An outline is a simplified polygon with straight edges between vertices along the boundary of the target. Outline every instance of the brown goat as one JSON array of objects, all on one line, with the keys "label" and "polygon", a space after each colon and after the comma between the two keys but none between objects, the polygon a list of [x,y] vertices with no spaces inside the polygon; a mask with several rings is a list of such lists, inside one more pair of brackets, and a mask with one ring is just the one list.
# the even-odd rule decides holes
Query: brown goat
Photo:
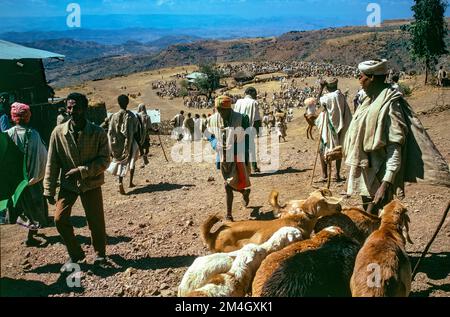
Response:
[{"label": "brown goat", "polygon": [[305,200],[299,206],[299,213],[287,215],[279,219],[271,220],[252,220],[232,222],[227,222],[212,233],[211,228],[221,219],[216,216],[210,216],[201,227],[201,235],[205,243],[212,252],[230,252],[240,249],[245,245],[251,243],[260,244],[266,241],[278,230],[283,227],[296,227],[301,230],[303,239],[307,239],[313,230],[318,218],[340,212],[341,210],[340,200],[333,197],[324,196],[321,191],[315,191]]},{"label": "brown goat", "polygon": [[[368,238],[359,252],[357,256],[353,273],[351,280],[351,289],[353,297],[408,297],[411,287],[411,265],[407,254],[405,248],[406,241],[412,243],[409,237],[409,219],[406,208],[397,200],[395,200],[384,207],[381,213],[381,223],[380,228],[372,233]],[[407,229],[404,237],[403,233],[403,229]]]},{"label": "brown goat", "polygon": [[317,223],[314,230],[315,232],[319,232],[325,228],[332,226],[336,226],[341,228],[345,234],[357,240],[363,245],[365,241],[371,233],[378,229],[380,225],[381,219],[373,215],[367,213],[361,209],[356,207],[344,207],[341,213],[320,218]]},{"label": "brown goat", "polygon": [[349,284],[355,261],[360,245],[357,241],[345,235],[339,227],[328,227],[320,232],[310,239],[297,242],[283,249],[268,256],[262,263],[255,276],[252,286],[252,296],[257,297],[304,297],[313,296],[317,297],[336,296],[351,296]]}]

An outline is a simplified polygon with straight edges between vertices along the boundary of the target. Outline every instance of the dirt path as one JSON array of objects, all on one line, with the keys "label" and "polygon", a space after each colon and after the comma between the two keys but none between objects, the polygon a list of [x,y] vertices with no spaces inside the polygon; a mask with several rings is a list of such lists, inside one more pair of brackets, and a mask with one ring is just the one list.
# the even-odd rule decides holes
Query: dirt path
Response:
[{"label": "dirt path", "polygon": [[[26,248],[22,243],[26,236],[25,230],[15,225],[4,225],[0,227],[1,239],[1,296],[175,296],[178,285],[186,269],[196,257],[208,253],[199,236],[199,225],[212,213],[224,214],[225,206],[223,185],[221,176],[212,163],[166,163],[159,147],[155,143],[151,149],[150,165],[143,169],[138,168],[136,178],[137,188],[128,191],[128,196],[119,196],[115,179],[108,175],[103,189],[108,239],[107,252],[117,267],[109,270],[99,270],[88,264],[82,275],[82,288],[69,288],[57,272],[66,258],[65,248],[54,226],[42,231],[42,247]],[[273,174],[262,174],[252,178],[253,186],[249,208],[244,208],[238,196],[234,203],[234,215],[236,220],[247,219],[252,216],[270,211],[267,199],[270,190],[276,188],[281,192],[281,201],[304,197],[313,190],[309,185],[315,156],[316,142],[307,140],[304,131],[306,126],[302,116],[302,110],[297,110],[294,121],[289,125],[287,142],[280,145],[280,170]],[[407,247],[413,265],[433,233],[450,196],[450,189],[414,184],[407,186],[405,202],[409,209],[411,220],[411,237],[415,243]],[[414,282],[411,296],[450,296],[450,226],[447,220]],[[450,137],[448,130],[450,110],[419,116],[444,157],[450,162]],[[93,262],[93,253],[81,205],[78,201],[73,211],[73,220],[79,240],[88,255],[88,263]],[[410,100],[416,111],[426,111],[435,108],[436,90],[419,90]],[[106,98],[113,99],[122,84],[114,79],[107,84],[98,82],[91,84],[102,85],[102,91],[114,94]],[[165,136],[162,140],[169,154],[174,141]],[[332,184],[332,191],[338,195],[345,190],[343,185]],[[359,202],[356,197],[346,202],[352,205]],[[141,87],[144,99],[148,97],[147,91]],[[448,103],[450,98],[448,89],[444,96]],[[210,145],[203,143],[206,150]],[[127,83],[127,87],[135,87]],[[175,105],[172,109],[179,110]]]}]

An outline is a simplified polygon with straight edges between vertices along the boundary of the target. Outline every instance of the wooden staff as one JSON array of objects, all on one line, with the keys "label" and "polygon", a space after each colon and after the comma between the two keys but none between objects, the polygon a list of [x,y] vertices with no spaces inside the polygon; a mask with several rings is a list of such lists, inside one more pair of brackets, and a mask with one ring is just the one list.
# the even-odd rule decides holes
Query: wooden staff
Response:
[{"label": "wooden staff", "polygon": [[170,162],[169,161],[168,159],[164,148],[160,137],[159,128],[157,132],[157,133],[160,145],[164,155],[166,162]]},{"label": "wooden staff", "polygon": [[442,218],[434,234],[424,250],[421,256],[415,266],[412,275],[412,280],[414,280],[421,262],[426,255],[431,246],[442,227],[448,214],[450,207],[450,200],[447,205],[446,209]]},{"label": "wooden staff", "polygon": [[325,126],[326,123],[327,125],[326,119],[327,121],[327,110],[325,106],[324,108],[324,118],[321,129],[319,137],[318,145],[317,150],[312,176],[310,186],[312,186],[315,174],[316,166],[317,166],[317,162],[320,152],[320,147],[322,138],[323,130]]}]

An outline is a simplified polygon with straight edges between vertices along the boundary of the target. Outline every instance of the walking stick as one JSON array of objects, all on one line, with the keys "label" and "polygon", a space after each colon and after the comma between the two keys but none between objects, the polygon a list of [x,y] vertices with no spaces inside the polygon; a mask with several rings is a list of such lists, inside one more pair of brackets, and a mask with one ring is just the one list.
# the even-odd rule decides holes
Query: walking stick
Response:
[{"label": "walking stick", "polygon": [[165,158],[166,162],[170,162],[169,161],[165,152],[165,150],[162,143],[160,136],[159,130],[159,128],[157,133],[160,144],[161,147]]},{"label": "walking stick", "polygon": [[326,112],[326,108],[325,106],[324,115],[324,122],[323,122],[321,130],[319,137],[318,145],[317,150],[312,176],[310,186],[312,186],[315,174],[316,166],[317,166],[317,162],[320,151],[320,146],[322,138],[323,130],[325,126],[326,122],[325,121],[327,119]]},{"label": "walking stick", "polygon": [[412,279],[413,281],[415,277],[418,272],[418,269],[420,264],[422,260],[426,255],[428,251],[442,227],[448,214],[450,207],[450,200],[447,205],[446,209],[442,218],[433,236],[427,245],[418,261],[415,266],[412,275]]}]

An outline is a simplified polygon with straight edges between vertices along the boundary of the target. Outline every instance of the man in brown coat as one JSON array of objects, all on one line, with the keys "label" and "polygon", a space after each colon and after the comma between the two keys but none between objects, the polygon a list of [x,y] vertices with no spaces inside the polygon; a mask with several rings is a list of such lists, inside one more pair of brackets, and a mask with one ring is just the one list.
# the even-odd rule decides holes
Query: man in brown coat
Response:
[{"label": "man in brown coat", "polygon": [[[85,263],[85,254],[75,237],[73,228],[70,222],[72,207],[80,196],[91,234],[93,247],[96,253],[95,264],[102,266],[108,263],[105,256],[106,239],[102,192],[101,187],[104,183],[104,172],[108,166],[110,159],[110,154],[107,136],[104,130],[86,120],[85,115],[87,111],[88,101],[84,95],[77,93],[71,93],[67,98],[67,111],[70,116],[70,120],[56,127],[51,134],[47,163],[44,181],[44,195],[52,206],[56,203],[55,218],[56,227],[64,241],[70,257],[67,263],[61,268],[61,272],[69,271],[72,263]],[[59,178],[60,188],[57,201],[55,201],[56,189]]]}]

